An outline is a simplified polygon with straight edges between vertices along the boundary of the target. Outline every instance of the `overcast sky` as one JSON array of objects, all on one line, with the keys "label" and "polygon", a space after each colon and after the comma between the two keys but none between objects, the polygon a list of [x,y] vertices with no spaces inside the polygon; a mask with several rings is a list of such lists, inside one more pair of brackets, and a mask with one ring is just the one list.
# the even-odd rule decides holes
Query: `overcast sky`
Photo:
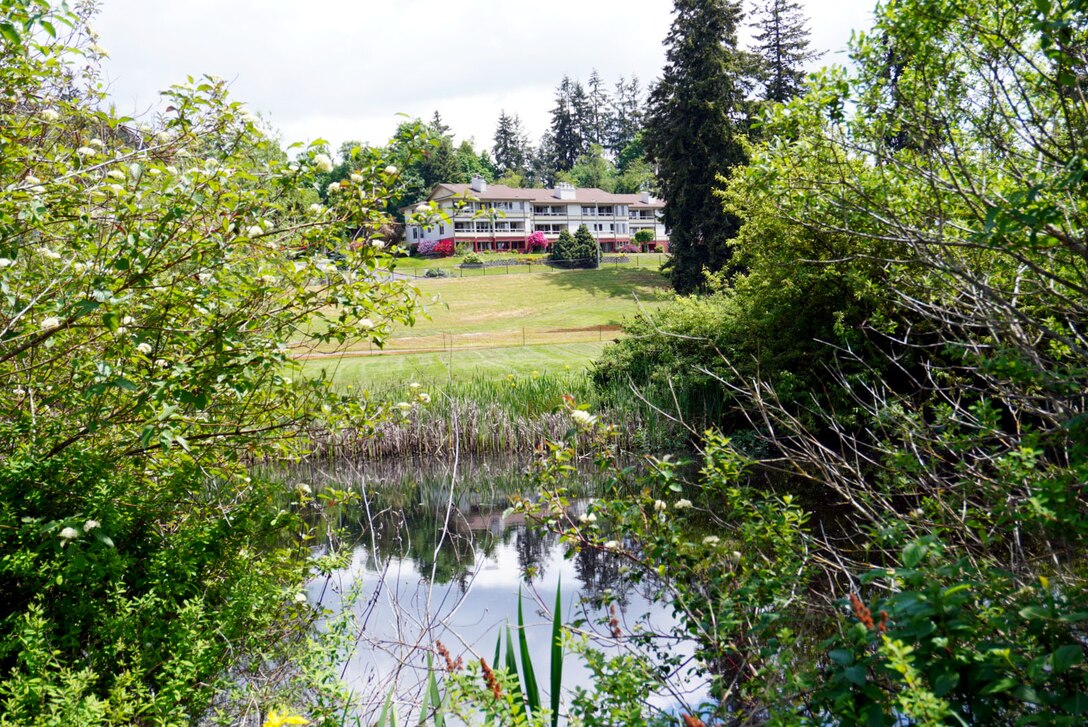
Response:
[{"label": "overcast sky", "polygon": [[[557,0],[529,3],[506,0],[101,0],[101,14],[92,22],[110,56],[103,69],[119,112],[137,116],[160,107],[159,91],[192,75],[213,74],[229,80],[233,97],[267,118],[287,142],[326,138],[336,146],[348,138],[380,145],[389,138],[403,114],[429,119],[436,108],[459,139],[474,138],[478,148],[490,147],[500,109],[520,115],[535,143],[547,125],[555,88],[565,73],[584,82],[595,67],[610,87],[622,76],[637,75],[645,86],[659,75],[664,62],[663,40],[671,22],[672,0]],[[841,62],[851,31],[868,27],[874,0],[800,0],[809,13],[813,48],[828,51],[820,63]]]}]

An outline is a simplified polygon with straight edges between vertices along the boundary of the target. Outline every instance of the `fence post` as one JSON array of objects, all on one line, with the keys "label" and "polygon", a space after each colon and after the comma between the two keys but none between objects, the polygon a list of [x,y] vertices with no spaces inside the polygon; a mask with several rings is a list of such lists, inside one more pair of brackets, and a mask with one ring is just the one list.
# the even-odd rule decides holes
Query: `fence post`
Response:
[{"label": "fence post", "polygon": [[523,347],[526,345],[526,334],[524,326],[522,329]]}]

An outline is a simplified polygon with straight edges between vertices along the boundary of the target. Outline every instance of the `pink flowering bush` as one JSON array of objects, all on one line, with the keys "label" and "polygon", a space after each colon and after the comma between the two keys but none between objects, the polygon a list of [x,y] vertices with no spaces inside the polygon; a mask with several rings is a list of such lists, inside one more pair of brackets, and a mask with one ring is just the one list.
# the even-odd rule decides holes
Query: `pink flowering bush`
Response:
[{"label": "pink flowering bush", "polygon": [[550,246],[550,242],[546,237],[544,233],[540,231],[535,231],[526,238],[526,247],[530,250],[547,250]]}]

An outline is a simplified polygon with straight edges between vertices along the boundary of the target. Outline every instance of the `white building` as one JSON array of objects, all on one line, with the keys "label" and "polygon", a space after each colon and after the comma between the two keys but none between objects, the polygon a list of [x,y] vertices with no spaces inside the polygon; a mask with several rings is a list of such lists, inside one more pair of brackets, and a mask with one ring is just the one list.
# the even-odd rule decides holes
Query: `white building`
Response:
[{"label": "white building", "polygon": [[450,240],[456,245],[465,244],[475,251],[526,250],[528,235],[540,231],[552,242],[564,228],[572,234],[584,223],[599,242],[603,251],[610,252],[632,243],[633,234],[642,228],[654,232],[653,241],[639,246],[645,251],[668,248],[668,235],[660,218],[665,203],[647,194],[612,194],[596,188],[578,189],[562,182],[553,189],[514,188],[501,185],[491,185],[479,177],[474,177],[471,184],[437,184],[424,202],[404,210],[409,213],[428,209],[427,201],[442,211],[441,219],[430,219],[425,222],[413,221],[409,214],[405,232],[407,243],[412,247],[423,241],[436,242]]}]

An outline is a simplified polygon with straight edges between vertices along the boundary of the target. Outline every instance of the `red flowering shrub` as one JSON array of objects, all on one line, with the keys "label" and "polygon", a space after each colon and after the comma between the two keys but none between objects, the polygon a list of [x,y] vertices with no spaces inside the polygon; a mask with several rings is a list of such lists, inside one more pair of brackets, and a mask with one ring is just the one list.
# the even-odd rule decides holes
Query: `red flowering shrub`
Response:
[{"label": "red flowering shrub", "polygon": [[418,243],[416,250],[417,254],[421,255],[452,256],[455,250],[454,240],[450,238],[439,240],[438,241],[424,240]]},{"label": "red flowering shrub", "polygon": [[550,246],[550,242],[546,237],[544,233],[540,231],[535,231],[526,238],[526,247],[530,250],[547,250]]}]

